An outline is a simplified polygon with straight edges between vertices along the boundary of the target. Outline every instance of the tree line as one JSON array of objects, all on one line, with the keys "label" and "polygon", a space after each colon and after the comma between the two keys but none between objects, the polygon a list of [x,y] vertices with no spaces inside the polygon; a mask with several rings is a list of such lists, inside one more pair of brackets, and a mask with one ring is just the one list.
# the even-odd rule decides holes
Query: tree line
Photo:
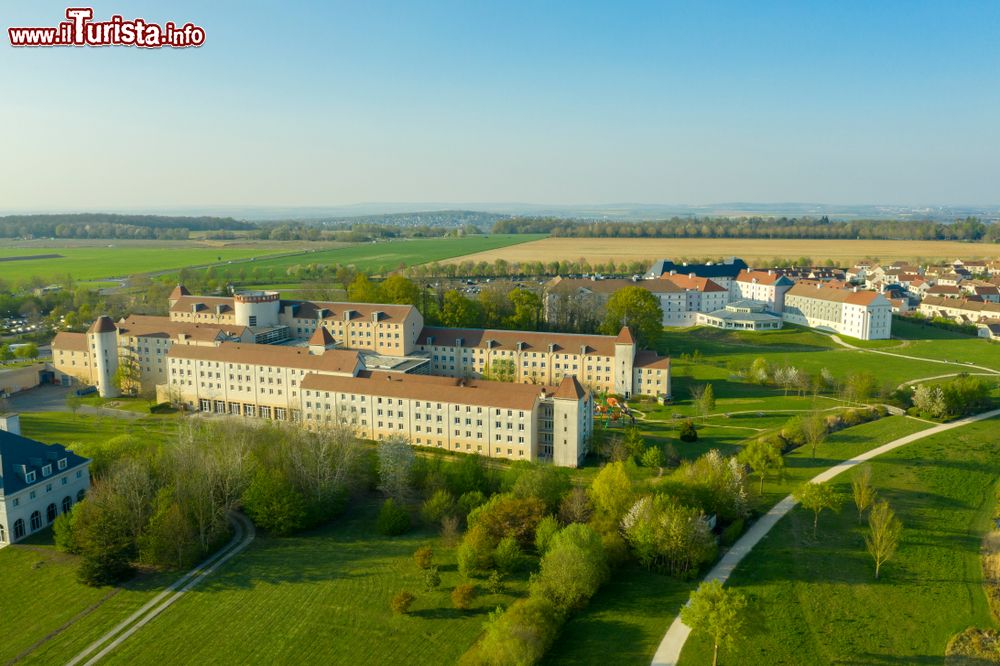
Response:
[{"label": "tree line", "polygon": [[550,218],[519,217],[498,221],[493,227],[493,233],[546,233],[556,237],[639,238],[728,238],[909,240],[952,240],[1000,243],[1000,225],[973,217],[969,217],[949,223],[915,220],[832,220],[825,216],[817,218],[807,217],[707,217],[675,217],[665,220],[634,222],[596,222]]},{"label": "tree line", "polygon": [[0,217],[0,237],[11,238],[29,238],[48,237],[63,238],[188,239],[190,231],[229,230],[246,230],[256,228],[252,223],[238,221],[230,217],[135,215],[100,213],[75,214],[13,215]]}]

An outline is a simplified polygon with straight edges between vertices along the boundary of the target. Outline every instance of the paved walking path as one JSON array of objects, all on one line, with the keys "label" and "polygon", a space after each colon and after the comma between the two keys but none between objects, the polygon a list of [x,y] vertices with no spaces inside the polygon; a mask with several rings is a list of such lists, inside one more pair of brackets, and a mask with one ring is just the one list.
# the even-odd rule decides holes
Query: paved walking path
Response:
[{"label": "paved walking path", "polygon": [[[753,548],[797,503],[790,494],[775,505],[742,536],[706,576],[705,581],[717,579],[725,583],[741,561]],[[897,439],[833,466],[810,480],[816,483],[828,481],[844,471],[873,458],[920,439],[979,421],[1000,416],[999,409],[937,426]],[[675,666],[678,662],[684,645],[691,630],[680,620],[679,613],[662,640],[652,660],[653,666]]]},{"label": "paved walking path", "polygon": [[831,334],[830,337],[838,344],[852,350],[879,354],[912,360],[929,362],[983,370],[991,374],[1000,374],[1000,370],[984,366],[961,362],[906,355],[877,349],[858,347],[843,340],[837,335]]},{"label": "paved walking path", "polygon": [[253,540],[256,534],[253,524],[243,515],[234,512],[231,516],[234,527],[234,535],[228,544],[172,584],[125,620],[94,642],[68,662],[67,666],[74,666],[82,662],[87,666],[95,664],[140,629],[147,624],[232,557],[245,549]]}]

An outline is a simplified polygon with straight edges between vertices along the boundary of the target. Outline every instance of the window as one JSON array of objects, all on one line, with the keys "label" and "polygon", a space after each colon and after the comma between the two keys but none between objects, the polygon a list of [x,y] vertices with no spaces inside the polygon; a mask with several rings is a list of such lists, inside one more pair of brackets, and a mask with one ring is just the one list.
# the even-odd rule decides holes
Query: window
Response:
[{"label": "window", "polygon": [[36,479],[36,473],[33,471],[25,473],[25,479],[26,483],[34,483]]},{"label": "window", "polygon": [[31,531],[33,532],[41,528],[41,515],[39,511],[34,511],[30,517],[30,521]]},{"label": "window", "polygon": [[55,503],[50,503],[47,508],[46,514],[47,524],[52,524],[56,518],[57,514],[57,509]]},{"label": "window", "polygon": [[72,507],[72,502],[71,497],[67,496],[62,499],[62,513],[69,513]]},{"label": "window", "polygon": [[80,502],[84,500],[86,494],[84,490],[81,489],[77,494],[77,502]]},{"label": "window", "polygon": [[14,523],[13,532],[13,540],[17,541],[25,536],[25,525],[23,519],[19,519]]}]

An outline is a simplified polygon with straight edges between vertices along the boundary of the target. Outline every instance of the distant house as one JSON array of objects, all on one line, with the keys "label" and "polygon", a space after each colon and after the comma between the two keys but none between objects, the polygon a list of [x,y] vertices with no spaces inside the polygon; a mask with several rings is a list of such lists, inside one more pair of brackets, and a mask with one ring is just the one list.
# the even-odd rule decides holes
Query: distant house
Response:
[{"label": "distant house", "polygon": [[73,453],[60,445],[49,445],[20,436],[17,414],[0,416],[0,547],[16,542],[54,522],[57,516],[70,510],[75,503],[82,500],[90,486],[89,460]]},{"label": "distant house", "polygon": [[1000,340],[1000,319],[993,319],[979,324],[977,328],[979,337],[985,338],[991,340]]},{"label": "distant house", "polygon": [[785,294],[785,305],[782,315],[786,322],[823,330],[837,332],[864,340],[877,339],[888,339],[891,335],[891,303],[881,294],[876,292],[833,289],[820,285],[815,286],[798,284]]}]

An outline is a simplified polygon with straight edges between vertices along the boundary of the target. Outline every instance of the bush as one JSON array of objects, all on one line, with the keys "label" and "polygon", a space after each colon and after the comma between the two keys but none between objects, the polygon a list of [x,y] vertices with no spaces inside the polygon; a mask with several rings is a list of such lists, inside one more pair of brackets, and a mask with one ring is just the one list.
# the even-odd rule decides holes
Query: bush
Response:
[{"label": "bush", "polygon": [[397,593],[392,599],[390,603],[391,610],[395,613],[400,614],[406,614],[415,599],[415,596],[409,592],[404,590]]},{"label": "bush", "polygon": [[57,549],[61,551],[74,554],[78,552],[77,546],[73,535],[72,512],[59,515],[53,524],[53,533],[54,543]]},{"label": "bush", "polygon": [[722,532],[720,536],[720,541],[723,546],[731,546],[737,541],[743,532],[745,525],[745,521],[743,518],[739,518],[728,525]]},{"label": "bush", "polygon": [[460,529],[459,518],[453,515],[449,515],[442,518],[441,525],[441,538],[448,547],[453,547],[458,541],[460,534]]},{"label": "bush", "polygon": [[490,573],[486,583],[486,587],[489,592],[493,594],[501,594],[504,592],[505,588],[504,580],[502,574],[498,571],[495,570]]},{"label": "bush", "polygon": [[458,506],[462,513],[466,516],[473,510],[477,508],[486,502],[486,496],[481,492],[477,490],[464,493],[459,497]]},{"label": "bush", "polygon": [[680,424],[679,437],[680,441],[690,443],[698,440],[698,436],[696,428],[692,420],[691,419],[687,419]]},{"label": "bush", "polygon": [[658,446],[654,445],[647,448],[641,457],[641,462],[643,466],[651,468],[658,468],[662,466],[664,459],[662,451]]},{"label": "bush", "polygon": [[545,514],[545,504],[536,497],[518,498],[508,494],[500,494],[492,497],[486,503],[472,511],[467,518],[470,529],[476,526],[481,527],[492,540],[492,547],[496,546],[504,536],[514,536],[523,547],[529,547],[533,544],[534,530]]},{"label": "bush", "polygon": [[435,492],[429,499],[425,501],[421,510],[421,515],[428,524],[434,524],[440,522],[445,516],[450,515],[455,512],[455,504],[453,496],[447,490],[441,489]]},{"label": "bush", "polygon": [[418,567],[423,570],[430,568],[433,564],[433,549],[429,546],[422,546],[414,552],[413,557]]},{"label": "bush", "polygon": [[429,592],[435,590],[441,583],[441,577],[436,566],[432,566],[424,571],[424,580],[425,590]]},{"label": "bush", "polygon": [[517,571],[520,567],[523,561],[523,553],[516,539],[511,536],[503,538],[499,543],[494,553],[494,563],[498,570],[504,573],[511,573]]},{"label": "bush", "polygon": [[377,521],[377,529],[379,533],[388,536],[394,536],[405,533],[410,527],[410,515],[408,511],[391,498],[389,498],[382,504]]},{"label": "bush", "polygon": [[466,534],[456,553],[459,571],[462,575],[467,577],[479,574],[488,570],[493,566],[493,560],[494,542],[483,528],[479,526],[474,526]]},{"label": "bush", "polygon": [[554,516],[547,516],[537,525],[535,533],[535,546],[536,550],[540,555],[545,553],[552,539],[560,528],[559,523]]},{"label": "bush", "polygon": [[542,559],[538,574],[532,578],[531,595],[551,600],[561,609],[566,610],[582,606],[596,591],[609,571],[601,537],[589,525],[573,524],[560,531],[553,539],[548,551]]},{"label": "bush", "polygon": [[471,605],[476,595],[476,587],[472,584],[467,583],[456,586],[451,593],[451,600],[454,607],[460,610],[467,610]]},{"label": "bush", "polygon": [[504,613],[493,618],[487,626],[482,639],[460,659],[459,664],[465,666],[521,664],[534,664],[539,662],[553,642],[564,619],[564,613],[548,599],[532,596],[527,599],[518,600]]},{"label": "bush", "polygon": [[556,510],[562,497],[572,487],[568,469],[547,465],[529,465],[525,467],[519,465],[511,468],[510,474],[516,477],[510,485],[510,491],[513,496],[520,498],[536,498],[545,503],[547,509],[551,511]]},{"label": "bush", "polygon": [[172,413],[177,410],[168,402],[164,402],[150,405],[149,410],[150,414],[163,414]]}]

